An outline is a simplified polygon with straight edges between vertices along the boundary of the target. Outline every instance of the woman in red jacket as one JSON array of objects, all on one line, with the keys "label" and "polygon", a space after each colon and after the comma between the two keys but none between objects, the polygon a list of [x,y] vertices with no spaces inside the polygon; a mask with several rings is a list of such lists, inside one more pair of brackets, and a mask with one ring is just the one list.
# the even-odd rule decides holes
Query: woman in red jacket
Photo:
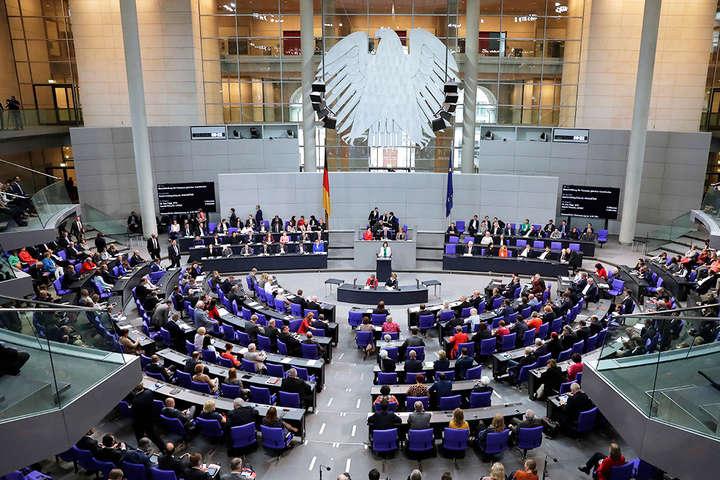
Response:
[{"label": "woman in red jacket", "polygon": [[614,442],[610,444],[608,457],[600,453],[596,453],[588,460],[584,466],[577,467],[579,470],[589,475],[594,467],[597,479],[598,480],[609,480],[611,468],[617,466],[621,466],[627,463],[625,458],[622,454],[619,445]]},{"label": "woman in red jacket", "polygon": [[311,324],[313,320],[314,316],[313,312],[308,312],[304,318],[301,324],[298,329],[297,333],[301,334],[303,335],[307,333],[311,327]]}]

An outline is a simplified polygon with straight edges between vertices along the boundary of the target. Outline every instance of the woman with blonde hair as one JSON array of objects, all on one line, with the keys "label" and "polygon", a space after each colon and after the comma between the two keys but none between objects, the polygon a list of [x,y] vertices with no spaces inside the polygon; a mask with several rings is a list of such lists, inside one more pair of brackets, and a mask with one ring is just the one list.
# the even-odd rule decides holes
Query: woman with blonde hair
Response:
[{"label": "woman with blonde hair", "polygon": [[458,429],[469,430],[469,426],[468,422],[464,418],[464,414],[463,409],[457,408],[453,411],[453,415],[451,420],[449,423],[448,427],[452,429]]},{"label": "woman with blonde hair", "polygon": [[492,464],[489,475],[482,477],[482,480],[506,480],[504,465],[498,462]]}]

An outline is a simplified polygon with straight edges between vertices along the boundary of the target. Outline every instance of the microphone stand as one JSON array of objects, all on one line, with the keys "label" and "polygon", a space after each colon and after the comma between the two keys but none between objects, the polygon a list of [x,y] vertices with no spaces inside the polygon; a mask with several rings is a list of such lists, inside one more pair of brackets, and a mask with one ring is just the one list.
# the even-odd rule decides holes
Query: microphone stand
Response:
[{"label": "microphone stand", "polygon": [[551,480],[550,477],[546,477],[547,472],[548,460],[549,458],[552,459],[553,463],[555,463],[558,461],[557,458],[551,457],[546,453],[545,455],[543,471],[542,480]]},{"label": "microphone stand", "polygon": [[318,466],[319,474],[319,480],[323,480],[323,470],[330,471],[331,469],[331,467],[321,464]]}]

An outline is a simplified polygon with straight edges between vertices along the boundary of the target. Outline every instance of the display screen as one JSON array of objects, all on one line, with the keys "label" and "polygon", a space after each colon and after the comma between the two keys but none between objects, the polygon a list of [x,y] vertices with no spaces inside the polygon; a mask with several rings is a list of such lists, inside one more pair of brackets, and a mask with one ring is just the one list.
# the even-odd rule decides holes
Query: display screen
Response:
[{"label": "display screen", "polygon": [[568,216],[608,219],[617,220],[620,192],[620,188],[570,185],[563,185],[561,197],[561,216]]},{"label": "display screen", "polygon": [[216,207],[214,182],[190,182],[188,183],[178,183],[158,184],[157,189],[159,212],[162,215],[179,215],[193,213],[201,208],[206,212],[216,212]]}]

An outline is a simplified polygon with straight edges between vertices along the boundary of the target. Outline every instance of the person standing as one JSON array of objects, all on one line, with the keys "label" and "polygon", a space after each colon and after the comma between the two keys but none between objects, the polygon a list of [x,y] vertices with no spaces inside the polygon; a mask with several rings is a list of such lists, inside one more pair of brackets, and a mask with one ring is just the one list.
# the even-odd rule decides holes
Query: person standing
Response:
[{"label": "person standing", "polygon": [[171,262],[170,268],[180,268],[180,264],[181,254],[179,248],[175,239],[171,239],[169,243],[168,250],[168,255]]},{"label": "person standing", "polygon": [[5,129],[4,114],[4,110],[5,110],[4,106],[0,100],[0,130],[4,130]]},{"label": "person standing", "polygon": [[10,117],[13,123],[16,130],[21,130],[24,128],[22,119],[21,106],[20,102],[17,100],[15,96],[11,96],[7,101],[7,108],[10,112]]},{"label": "person standing", "polygon": [[160,246],[157,234],[153,233],[147,241],[147,249],[152,259],[161,259],[161,253]]}]

